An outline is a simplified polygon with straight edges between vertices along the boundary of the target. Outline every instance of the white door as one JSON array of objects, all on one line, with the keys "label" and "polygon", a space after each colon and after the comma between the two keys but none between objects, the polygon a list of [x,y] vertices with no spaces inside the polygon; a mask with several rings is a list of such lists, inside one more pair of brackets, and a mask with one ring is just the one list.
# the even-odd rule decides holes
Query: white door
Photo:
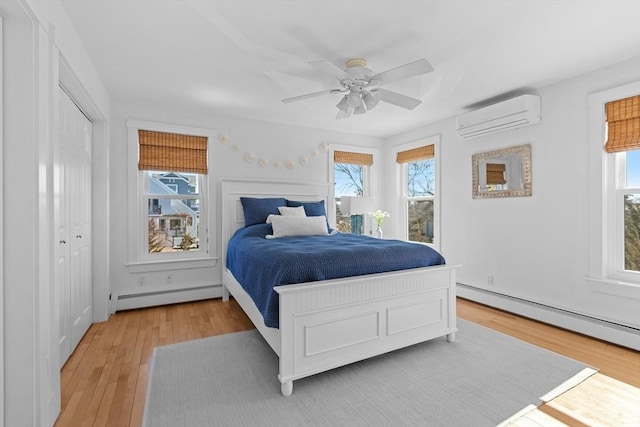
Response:
[{"label": "white door", "polygon": [[60,310],[60,360],[62,366],[73,351],[92,322],[91,244],[91,123],[77,107],[64,91],[60,90],[60,142],[57,165],[56,181],[56,223],[58,239],[56,258],[56,288]]}]

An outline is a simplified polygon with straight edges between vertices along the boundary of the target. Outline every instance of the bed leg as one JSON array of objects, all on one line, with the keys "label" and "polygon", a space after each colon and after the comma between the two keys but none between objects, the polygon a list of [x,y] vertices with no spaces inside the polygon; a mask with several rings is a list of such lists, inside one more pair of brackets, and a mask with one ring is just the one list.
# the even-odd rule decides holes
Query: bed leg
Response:
[{"label": "bed leg", "polygon": [[222,287],[222,300],[225,301],[229,301],[229,291],[227,287],[223,284]]},{"label": "bed leg", "polygon": [[455,342],[455,333],[449,333],[451,334],[447,334],[446,337],[447,342],[451,343]]},{"label": "bed leg", "polygon": [[281,383],[281,392],[283,396],[287,397],[291,396],[293,389],[293,382],[291,381],[287,381],[289,382]]}]

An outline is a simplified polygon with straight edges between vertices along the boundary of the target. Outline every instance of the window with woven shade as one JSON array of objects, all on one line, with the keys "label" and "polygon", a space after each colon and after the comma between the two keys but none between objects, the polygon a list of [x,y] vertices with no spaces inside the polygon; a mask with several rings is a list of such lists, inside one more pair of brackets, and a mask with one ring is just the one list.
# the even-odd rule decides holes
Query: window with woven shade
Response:
[{"label": "window with woven shade", "polygon": [[151,170],[194,173],[199,174],[207,174],[207,137],[145,130],[138,130],[139,146],[139,158],[138,169],[143,170]]},{"label": "window with woven shade", "polygon": [[605,151],[610,153],[617,152],[636,150],[640,149],[640,95],[635,96],[610,102],[605,105],[607,125],[607,140],[605,144]]},{"label": "window with woven shade", "polygon": [[608,292],[616,293],[618,288],[611,283],[640,282],[640,82],[634,83],[590,95],[589,99],[591,124],[590,179],[589,187],[595,189],[592,195],[593,205],[592,217],[601,219],[601,229],[596,222],[592,226],[590,232],[591,262],[590,277],[609,280],[606,285],[602,282],[593,282],[600,286],[606,286]]},{"label": "window with woven shade", "polygon": [[[210,137],[205,129],[200,129],[156,123],[130,120],[127,124],[129,130],[131,169],[137,169],[137,173],[133,173],[132,184],[136,186],[136,191],[131,193],[137,195],[135,214],[137,231],[134,241],[131,245],[131,253],[136,254],[131,264],[166,260],[174,262],[202,260],[207,257],[209,250],[207,235],[207,222],[208,200],[206,188],[208,169],[208,146]],[[210,261],[203,262],[208,265]]]},{"label": "window with woven shade", "polygon": [[425,160],[433,158],[435,155],[435,145],[429,145],[398,152],[396,156],[396,163],[404,163],[417,162],[421,160]]},{"label": "window with woven shade", "polygon": [[351,152],[341,151],[334,151],[334,163],[338,163],[358,165],[369,166],[373,165],[373,155],[366,153]]},{"label": "window with woven shade", "polygon": [[336,227],[339,231],[344,233],[361,234],[365,233],[365,221],[366,215],[362,213],[352,213],[348,207],[352,205],[347,203],[347,199],[343,202],[342,197],[362,197],[366,195],[367,191],[367,184],[369,173],[369,168],[374,164],[373,154],[353,151],[347,151],[335,150],[333,153],[333,171],[335,186],[334,190],[335,198],[334,203],[336,215]]},{"label": "window with woven shade", "polygon": [[402,171],[402,178],[404,182],[405,193],[404,195],[405,201],[407,240],[432,244],[436,236],[436,229],[435,224],[436,218],[435,211],[436,187],[435,158],[436,152],[434,143],[420,146],[396,152],[396,160]]}]

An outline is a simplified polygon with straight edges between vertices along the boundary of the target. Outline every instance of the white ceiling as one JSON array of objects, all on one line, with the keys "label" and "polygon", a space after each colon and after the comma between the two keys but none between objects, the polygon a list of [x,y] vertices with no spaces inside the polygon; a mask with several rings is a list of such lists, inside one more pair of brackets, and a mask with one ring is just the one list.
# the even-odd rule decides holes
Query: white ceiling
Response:
[{"label": "white ceiling", "polygon": [[[546,84],[640,55],[640,0],[551,0],[471,1],[442,0],[420,1],[241,0],[225,1],[202,0],[61,0],[114,102],[141,105],[166,104],[183,111],[193,111],[212,116],[238,117],[379,136],[393,135],[463,111],[467,107],[495,97],[534,90]],[[331,80],[308,65],[308,61],[329,60],[342,68],[347,58],[365,57],[375,73],[424,57],[433,65],[435,72],[384,87],[423,100],[421,105],[410,111],[382,102],[373,111],[346,119],[335,120],[339,93],[287,104],[279,101],[284,98],[335,87]]]}]

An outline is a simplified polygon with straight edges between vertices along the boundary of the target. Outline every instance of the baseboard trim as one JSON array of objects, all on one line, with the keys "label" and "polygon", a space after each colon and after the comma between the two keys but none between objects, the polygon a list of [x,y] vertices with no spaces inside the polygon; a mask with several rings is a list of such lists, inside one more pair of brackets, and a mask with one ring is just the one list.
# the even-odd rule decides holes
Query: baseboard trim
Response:
[{"label": "baseboard trim", "polygon": [[640,330],[627,326],[546,305],[475,287],[461,283],[457,283],[457,295],[461,297],[523,316],[619,345],[640,351]]},{"label": "baseboard trim", "polygon": [[152,292],[132,294],[122,294],[117,296],[115,311],[127,310],[132,309],[156,306],[208,299],[217,298],[222,297],[222,284],[174,290],[167,290]]}]

